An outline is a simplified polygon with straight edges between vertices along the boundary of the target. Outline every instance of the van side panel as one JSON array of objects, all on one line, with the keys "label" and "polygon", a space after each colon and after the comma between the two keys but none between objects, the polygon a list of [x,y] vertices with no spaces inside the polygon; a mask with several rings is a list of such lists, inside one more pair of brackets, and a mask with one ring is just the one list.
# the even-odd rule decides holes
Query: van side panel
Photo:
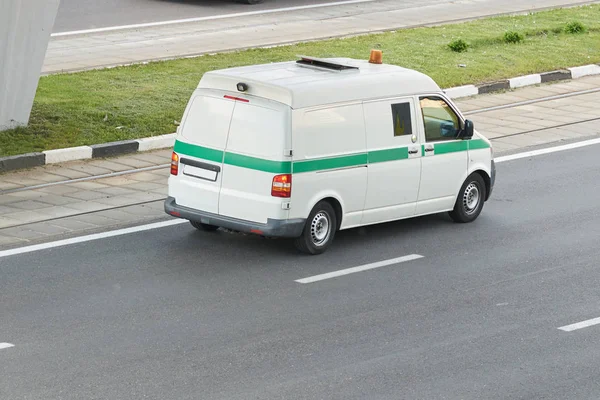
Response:
[{"label": "van side panel", "polygon": [[489,176],[491,173],[491,164],[492,156],[490,144],[485,140],[482,137],[479,133],[475,132],[472,138],[468,141],[469,145],[469,173],[475,170],[480,169],[486,172]]},{"label": "van side panel", "polygon": [[479,133],[475,132],[472,138],[468,141],[469,145],[469,164],[467,174],[467,176],[478,170],[483,170],[491,179],[492,173],[491,166],[492,156],[491,147],[487,140],[484,140]]},{"label": "van side panel", "polygon": [[340,229],[358,226],[361,220],[365,202],[367,182],[367,163],[366,138],[362,104],[356,103],[309,109],[294,110],[292,116],[293,135],[292,198],[290,218],[307,218],[310,212],[317,202],[331,196],[340,203],[343,215]]},{"label": "van side panel", "polygon": [[234,105],[213,92],[204,90],[196,90],[193,95],[185,111],[174,148],[174,152],[178,154],[180,158],[179,171],[177,176],[170,175],[168,183],[168,196],[175,198],[176,203],[182,206],[211,213],[217,214],[219,207],[219,192],[221,188],[223,152],[226,144],[230,121]]},{"label": "van side panel", "polygon": [[227,217],[264,224],[270,219],[287,219],[289,211],[282,206],[288,199],[271,196],[273,178],[279,174],[289,174],[291,170],[291,158],[286,156],[284,150],[291,147],[291,137],[290,108],[280,103],[250,96],[241,96],[249,99],[249,102],[235,101],[235,106],[231,120],[224,158],[221,190],[219,200],[219,213]]}]

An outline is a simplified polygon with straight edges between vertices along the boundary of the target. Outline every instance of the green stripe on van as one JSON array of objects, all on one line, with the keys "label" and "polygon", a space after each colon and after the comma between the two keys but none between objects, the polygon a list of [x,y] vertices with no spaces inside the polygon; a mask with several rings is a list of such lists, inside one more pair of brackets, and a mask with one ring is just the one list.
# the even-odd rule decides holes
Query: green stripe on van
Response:
[{"label": "green stripe on van", "polygon": [[[282,161],[275,161],[252,157],[239,154],[226,152],[187,143],[176,140],[174,147],[174,152],[219,163],[223,162],[229,165],[277,174],[292,173],[292,162]],[[343,156],[310,160],[293,162],[293,173],[299,173],[319,171],[357,166],[366,164],[408,159],[408,147],[401,147]],[[447,154],[462,151],[489,148],[488,142],[479,139],[460,141],[435,143],[435,155]],[[421,147],[424,155],[424,146]]]},{"label": "green stripe on van", "polygon": [[474,140],[469,140],[469,150],[485,149],[490,147],[490,145],[485,141],[481,139],[472,139]]},{"label": "green stripe on van", "polygon": [[[471,150],[484,149],[490,147],[488,143],[481,139],[473,139],[471,140],[465,140],[449,142],[445,142],[433,143],[434,147],[434,155],[440,155]],[[425,147],[423,144],[421,147],[422,155],[425,155]]]},{"label": "green stripe on van", "polygon": [[174,152],[190,156],[199,158],[210,161],[221,163],[223,162],[223,153],[222,151],[191,144],[179,141],[176,141],[174,147]]},{"label": "green stripe on van", "polygon": [[441,143],[434,144],[434,155],[439,155],[451,153],[464,151],[468,150],[469,144],[468,146],[468,141],[461,141]]},{"label": "green stripe on van", "polygon": [[225,156],[223,157],[224,152],[222,151],[191,144],[179,141],[175,141],[174,150],[177,153],[219,163],[223,163],[230,165],[277,174],[291,173],[291,162],[281,162],[262,159],[234,153],[225,152]]},{"label": "green stripe on van", "polygon": [[337,157],[302,161],[293,162],[293,172],[297,173],[319,171],[324,170],[357,166],[360,165],[367,164],[368,160],[367,153],[361,153],[357,154]]},{"label": "green stripe on van", "polygon": [[224,163],[230,165],[277,174],[284,174],[291,173],[291,162],[275,161],[268,160],[232,153],[226,152],[225,155]]},{"label": "green stripe on van", "polygon": [[408,159],[408,147],[403,147],[401,148],[397,148],[381,150],[373,151],[368,152],[368,163],[375,163]]}]

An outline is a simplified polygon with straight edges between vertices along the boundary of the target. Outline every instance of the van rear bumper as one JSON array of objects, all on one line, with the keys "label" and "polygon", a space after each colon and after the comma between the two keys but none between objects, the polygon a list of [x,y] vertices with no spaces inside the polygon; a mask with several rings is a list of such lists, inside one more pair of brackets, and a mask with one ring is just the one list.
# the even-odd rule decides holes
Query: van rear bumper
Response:
[{"label": "van rear bumper", "polygon": [[262,224],[250,221],[242,220],[219,215],[189,208],[178,205],[173,197],[168,197],[164,203],[164,209],[167,214],[180,218],[242,232],[256,234],[269,237],[286,237],[295,238],[301,236],[305,221],[304,219],[282,220],[268,219],[266,224]]}]

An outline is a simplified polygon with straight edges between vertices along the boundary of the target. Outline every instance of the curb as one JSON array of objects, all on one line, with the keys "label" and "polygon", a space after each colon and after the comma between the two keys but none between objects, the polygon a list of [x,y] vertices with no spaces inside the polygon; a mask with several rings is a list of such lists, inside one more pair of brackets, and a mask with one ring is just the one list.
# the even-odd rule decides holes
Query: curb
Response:
[{"label": "curb", "polygon": [[109,157],[146,151],[173,147],[176,133],[138,139],[113,142],[88,146],[83,146],[59,149],[7,157],[0,157],[0,172],[6,172],[15,170],[71,161]]},{"label": "curb", "polygon": [[522,76],[504,80],[477,85],[467,85],[445,89],[444,91],[450,98],[455,99],[496,92],[498,91],[514,89],[544,83],[575,79],[592,75],[600,75],[600,64],[593,64],[584,66],[568,68],[564,70],[560,70]]},{"label": "curb", "polygon": [[[0,157],[0,172],[5,172],[63,162],[97,158],[101,158],[174,147],[176,133],[158,136],[100,144],[52,150],[7,157]],[[476,85],[468,85],[444,89],[444,93],[452,99],[456,99],[491,93],[551,82],[576,79],[587,76],[600,75],[600,64],[593,64],[583,66],[568,68],[564,70],[560,70],[522,76],[504,80]]]}]

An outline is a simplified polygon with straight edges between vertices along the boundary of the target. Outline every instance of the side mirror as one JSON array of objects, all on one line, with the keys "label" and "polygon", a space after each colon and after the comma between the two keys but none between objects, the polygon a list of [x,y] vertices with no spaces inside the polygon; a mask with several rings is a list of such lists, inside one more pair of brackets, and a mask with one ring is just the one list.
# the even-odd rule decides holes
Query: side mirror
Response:
[{"label": "side mirror", "polygon": [[473,137],[474,131],[474,126],[472,121],[470,120],[465,120],[464,127],[460,135],[460,138],[465,139],[469,139]]}]

